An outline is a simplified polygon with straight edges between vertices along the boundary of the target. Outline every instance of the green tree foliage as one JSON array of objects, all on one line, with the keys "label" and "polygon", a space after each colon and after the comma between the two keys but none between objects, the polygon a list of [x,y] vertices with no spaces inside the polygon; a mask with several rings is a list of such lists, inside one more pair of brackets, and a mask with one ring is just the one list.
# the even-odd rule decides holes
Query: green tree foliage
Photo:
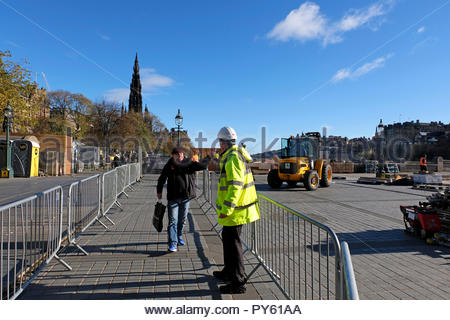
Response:
[{"label": "green tree foliage", "polygon": [[39,115],[46,102],[44,97],[41,95],[42,91],[37,88],[37,84],[31,80],[31,75],[29,70],[11,60],[12,54],[8,51],[0,51],[0,110],[3,110],[8,103],[14,110],[13,132],[31,132],[33,127],[37,124]]}]

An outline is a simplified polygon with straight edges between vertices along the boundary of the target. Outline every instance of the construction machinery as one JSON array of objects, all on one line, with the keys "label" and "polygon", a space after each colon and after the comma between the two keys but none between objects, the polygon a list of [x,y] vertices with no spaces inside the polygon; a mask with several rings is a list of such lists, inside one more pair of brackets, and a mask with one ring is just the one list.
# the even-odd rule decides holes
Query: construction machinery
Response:
[{"label": "construction machinery", "polygon": [[419,202],[419,205],[409,205],[407,206],[401,205],[400,209],[403,214],[403,218],[405,225],[405,231],[426,240],[430,244],[438,244],[450,247],[450,190],[447,189],[443,192],[438,192],[426,197],[427,201]]},{"label": "construction machinery", "polygon": [[388,184],[407,185],[411,184],[411,180],[407,176],[403,175],[403,176],[399,174],[399,169],[397,163],[391,162],[382,162],[377,164],[376,169],[376,177],[360,177],[357,182],[359,183],[372,184]]},{"label": "construction machinery", "polygon": [[277,169],[272,169],[269,173],[267,179],[269,186],[276,189],[281,187],[284,181],[290,186],[293,187],[299,182],[303,183],[307,190],[312,191],[316,190],[319,186],[324,187],[330,187],[332,180],[332,169],[325,159],[320,157],[321,137],[319,132],[310,132],[296,137],[292,136],[288,138],[281,138],[281,158]]},{"label": "construction machinery", "polygon": [[380,163],[377,168],[376,175],[377,178],[393,181],[398,180],[402,178],[399,174],[399,169],[397,164],[392,162],[383,162],[385,163]]}]

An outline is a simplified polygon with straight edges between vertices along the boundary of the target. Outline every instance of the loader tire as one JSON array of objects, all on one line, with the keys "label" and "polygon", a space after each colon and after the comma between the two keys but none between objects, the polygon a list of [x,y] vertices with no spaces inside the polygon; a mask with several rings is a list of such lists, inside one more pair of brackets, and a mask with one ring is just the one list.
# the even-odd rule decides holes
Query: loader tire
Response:
[{"label": "loader tire", "polygon": [[319,176],[316,170],[310,170],[305,174],[304,183],[305,188],[309,191],[315,191],[318,187],[320,182],[319,181]]},{"label": "loader tire", "polygon": [[322,177],[320,181],[320,186],[323,187],[328,187],[331,185],[332,181],[332,167],[328,164],[322,167]]},{"label": "loader tire", "polygon": [[283,182],[279,177],[278,174],[278,170],[276,169],[272,169],[269,173],[267,177],[267,181],[270,187],[276,189],[280,188]]}]

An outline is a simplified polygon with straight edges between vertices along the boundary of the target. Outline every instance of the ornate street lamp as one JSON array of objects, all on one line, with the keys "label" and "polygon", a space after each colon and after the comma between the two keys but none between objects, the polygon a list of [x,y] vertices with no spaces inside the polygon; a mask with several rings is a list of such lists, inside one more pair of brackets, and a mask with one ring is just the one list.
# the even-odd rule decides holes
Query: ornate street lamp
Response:
[{"label": "ornate street lamp", "polygon": [[10,130],[12,126],[12,123],[14,115],[13,110],[10,106],[9,104],[5,107],[4,112],[3,131],[6,132],[6,166],[5,168],[1,168],[1,177],[4,178],[13,178],[14,176],[14,172],[11,163],[11,151],[10,134]]},{"label": "ornate street lamp", "polygon": [[178,141],[177,145],[179,148],[180,144],[180,132],[181,126],[183,122],[183,118],[180,112],[180,109],[178,109],[178,113],[175,118],[175,122],[177,126],[178,137]]}]

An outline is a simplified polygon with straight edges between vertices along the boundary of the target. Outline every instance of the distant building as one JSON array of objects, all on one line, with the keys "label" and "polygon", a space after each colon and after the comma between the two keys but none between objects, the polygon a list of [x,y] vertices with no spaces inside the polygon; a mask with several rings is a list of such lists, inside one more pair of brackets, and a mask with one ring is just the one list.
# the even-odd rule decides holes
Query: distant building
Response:
[{"label": "distant building", "polygon": [[399,137],[412,144],[423,144],[436,143],[439,136],[450,136],[450,124],[441,123],[441,121],[437,122],[423,123],[418,120],[415,123],[414,121],[384,125],[380,119],[380,122],[376,129],[374,138],[382,139],[386,142],[390,141]]}]

